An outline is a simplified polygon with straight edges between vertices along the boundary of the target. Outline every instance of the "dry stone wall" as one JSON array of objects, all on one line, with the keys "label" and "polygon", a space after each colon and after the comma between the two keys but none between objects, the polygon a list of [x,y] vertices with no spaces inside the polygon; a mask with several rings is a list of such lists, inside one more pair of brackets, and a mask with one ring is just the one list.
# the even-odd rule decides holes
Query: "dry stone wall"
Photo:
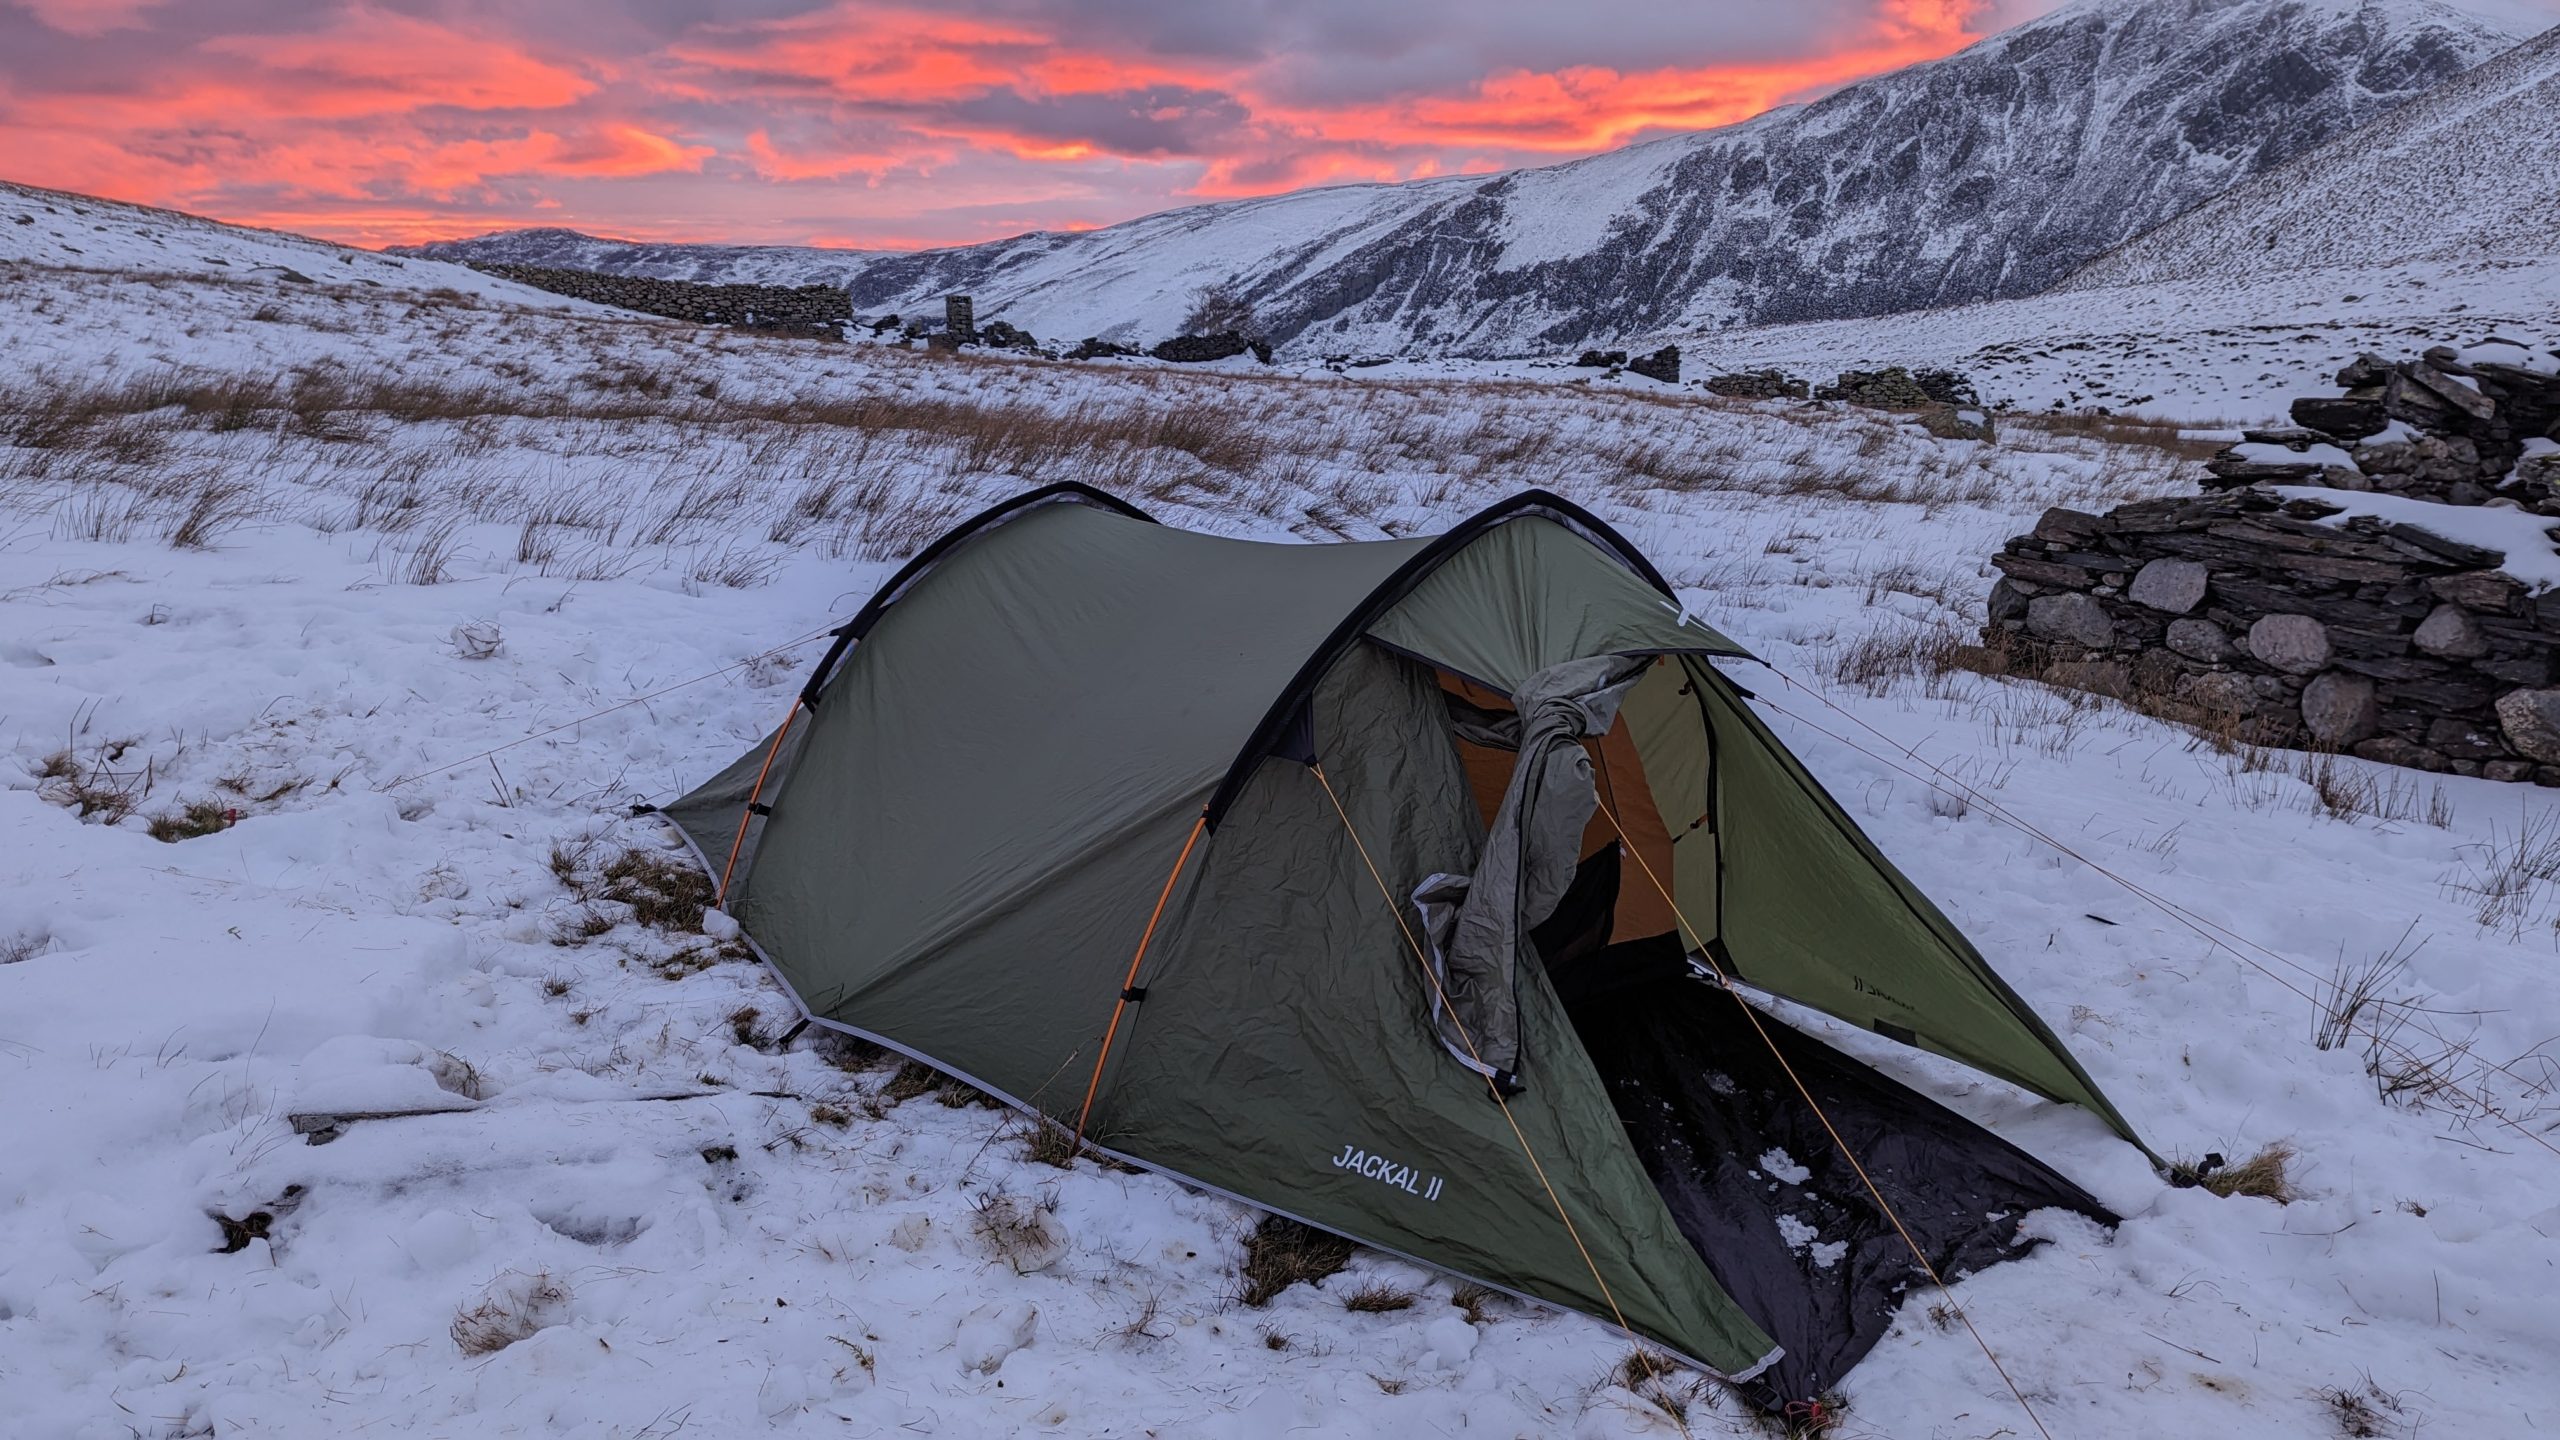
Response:
[{"label": "dry stone wall", "polygon": [[[2403,366],[2364,356],[2338,377],[2348,395],[2294,405],[2295,428],[2256,432],[2212,462],[2206,493],[2132,503],[2098,515],[2056,508],[1998,553],[1984,639],[2023,671],[2260,743],[2316,747],[2433,771],[2560,785],[2560,590],[2536,591],[2505,570],[2505,553],[2447,538],[2416,523],[2359,512],[2352,493],[2332,499],[2262,488],[2272,483],[2339,489],[2559,515],[2547,462],[2560,453],[2560,370],[2519,347],[2497,347],[2499,369],[2444,348]],[[2519,544],[2548,544],[2538,524],[2518,513]],[[2449,388],[2482,403],[2446,399]]]},{"label": "dry stone wall", "polygon": [[480,265],[475,269],[532,287],[622,309],[700,323],[824,335],[837,338],[854,319],[848,291],[829,285],[782,286],[749,284],[709,284],[525,265]]}]

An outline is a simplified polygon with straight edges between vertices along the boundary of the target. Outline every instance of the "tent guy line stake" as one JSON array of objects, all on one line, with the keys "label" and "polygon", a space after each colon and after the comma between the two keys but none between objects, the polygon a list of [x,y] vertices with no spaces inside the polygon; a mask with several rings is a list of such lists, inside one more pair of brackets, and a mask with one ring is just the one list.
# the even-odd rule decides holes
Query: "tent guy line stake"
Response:
[{"label": "tent guy line stake", "polygon": [[1128,968],[1123,988],[1112,1012],[1082,1104],[1074,1133],[1074,1149],[1080,1150],[1103,1070],[1125,1012],[1132,999],[1143,994],[1137,986],[1140,967],[1175,887],[1208,821],[1205,808],[1187,835],[1143,931]]},{"label": "tent guy line stake", "polygon": [[1704,956],[1720,987],[1735,1001],[1797,1092],[1803,1097],[1871,1197],[1907,1245],[1916,1263],[1936,1286],[2044,1440],[2052,1440],[2052,1434],[1962,1306],[1811,1091],[1786,1058],[1758,1014],[1707,948],[1706,941],[1680,910],[1675,897],[1623,829],[1615,813],[1595,792],[1595,802],[1616,834],[1623,852],[1633,857],[1668,904],[1698,955]]},{"label": "tent guy line stake", "polygon": [[719,668],[616,703],[599,710],[547,728],[449,763],[400,777],[381,787],[376,793],[384,793],[416,781],[471,764],[520,745],[571,729],[614,712],[652,700],[802,646],[831,634],[833,626]]},{"label": "tent guy line stake", "polygon": [[[1760,696],[1753,696],[1769,710],[1942,793],[1968,799],[2005,824],[2091,869],[2164,913],[2203,940],[2317,1007],[2320,1002],[2313,994],[2242,951],[2244,945],[2313,976],[2307,967],[2145,888],[2093,860],[2015,814],[1964,781],[1927,776]],[[2476,1093],[2448,1080],[2446,1087],[2494,1120],[2557,1156],[2560,1148],[2497,1106],[2483,1093]],[[1793,689],[1801,690],[1895,749],[1902,749],[1895,741],[1816,691],[1773,667],[1768,667]],[[2424,1063],[2418,1055],[2370,1027],[2363,1032],[2378,1049],[2413,1065]],[[2420,1027],[2441,1043],[2451,1044],[2424,1024]],[[2514,1071],[2494,1062],[2484,1062],[2513,1076]]]},{"label": "tent guy line stake", "polygon": [[1565,1229],[1583,1259],[1622,1333],[1640,1356],[1644,1353],[1642,1343],[1635,1335],[1511,1109],[1454,1008],[1388,886],[1319,762],[1308,767],[1321,785],[1371,875],[1441,1007],[1446,1009],[1471,1057],[1483,1071],[1487,1086]]}]

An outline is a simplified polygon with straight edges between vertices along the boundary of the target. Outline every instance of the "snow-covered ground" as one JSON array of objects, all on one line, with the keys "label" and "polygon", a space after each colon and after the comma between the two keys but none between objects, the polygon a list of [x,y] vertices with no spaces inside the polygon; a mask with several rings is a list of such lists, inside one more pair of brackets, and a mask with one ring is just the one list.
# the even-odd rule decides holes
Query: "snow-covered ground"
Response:
[{"label": "snow-covered ground", "polygon": [[[2560,813],[2549,791],[2214,748],[2105,703],[1928,663],[1978,623],[1988,554],[2051,503],[2096,507],[2185,485],[2173,450],[2011,423],[1997,445],[1938,441],[1891,419],[1599,385],[1081,367],[762,339],[475,295],[256,276],[235,260],[192,277],[0,266],[0,1430],[11,1436],[1708,1435],[1752,1433],[1731,1403],[1628,1391],[1609,1327],[1500,1300],[1464,1310],[1450,1280],[1378,1256],[1254,1309],[1235,1299],[1248,1210],[1147,1175],[1037,1161],[1019,1119],[904,1084],[856,1055],[772,1043],[789,1008],[761,970],[645,883],[681,853],[631,803],[667,799],[750,745],[785,709],[826,628],[950,520],[1034,482],[1085,478],[1196,528],[1311,540],[1427,531],[1523,485],[1555,487],[1622,526],[1710,618],[1772,663],[1743,670],[1779,731],[2069,1042],[2157,1147],[2186,1157],[2291,1144],[2294,1204],[2171,1189],[2091,1119],[1893,1046],[1849,1042],[2063,1168],[2128,1217],[2113,1235],[2063,1226],[2039,1255],[1959,1284],[1965,1309],[2056,1437],[2340,1434],[2343,1391],[2388,1435],[2526,1436],[2560,1417],[2560,1156],[2549,1089]],[[1843,1436],[1948,1437],[2035,1433],[1969,1337],[1916,1302],[1847,1383]],[[2393,1042],[2315,1045],[2325,986],[2386,966],[2360,1022]],[[355,1122],[315,1147],[288,1117],[402,1109],[446,1114]],[[1343,1297],[1374,1282],[1413,1292],[1409,1309],[1354,1313]]]}]

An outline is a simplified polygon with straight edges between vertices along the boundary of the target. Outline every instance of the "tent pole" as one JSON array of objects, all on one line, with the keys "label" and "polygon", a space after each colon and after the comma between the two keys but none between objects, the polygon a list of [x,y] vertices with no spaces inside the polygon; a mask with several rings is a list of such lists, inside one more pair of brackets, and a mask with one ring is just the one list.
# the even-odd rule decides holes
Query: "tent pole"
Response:
[{"label": "tent pole", "polygon": [[1140,968],[1178,879],[1208,822],[1205,810],[1190,831],[1176,859],[1138,943],[1113,1010],[1081,1105],[1074,1133],[1074,1148],[1080,1150],[1103,1070],[1128,1005],[1142,998],[1144,992],[1136,985]]},{"label": "tent pole", "polygon": [[724,909],[734,870],[741,853],[748,828],[759,806],[761,793],[789,729],[803,707],[804,700],[796,697],[769,749],[741,815],[733,843],[723,866],[714,905]]}]

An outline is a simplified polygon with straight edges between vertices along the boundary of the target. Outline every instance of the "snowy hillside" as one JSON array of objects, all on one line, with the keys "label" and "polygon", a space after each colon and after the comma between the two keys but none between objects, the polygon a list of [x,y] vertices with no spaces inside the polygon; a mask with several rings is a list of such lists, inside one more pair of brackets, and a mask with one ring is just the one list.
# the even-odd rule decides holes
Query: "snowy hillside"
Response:
[{"label": "snowy hillside", "polygon": [[184,213],[0,181],[0,263],[303,285],[392,287],[411,292],[436,290],[545,309],[578,308],[579,302],[487,276],[460,264],[382,254],[287,233],[229,225]]},{"label": "snowy hillside", "polygon": [[2560,251],[2535,258],[2412,262],[2406,265],[2284,272],[2080,290],[1860,319],[1679,336],[1691,374],[1771,366],[1824,381],[1842,371],[1891,364],[1958,369],[1973,377],[1985,401],[2026,410],[2104,408],[2197,420],[2260,424],[2277,419],[2293,396],[2330,389],[2330,376],[2357,353],[2413,354],[2448,339],[2476,340],[2499,334],[2527,338],[2560,333]]},{"label": "snowy hillside", "polygon": [[2560,27],[2556,27],[2348,136],[2242,186],[2086,266],[2067,280],[2066,289],[2096,289],[2163,280],[2236,279],[2288,271],[2386,266],[2417,259],[2462,263],[2560,254]]},{"label": "snowy hillside", "polygon": [[1269,333],[1291,351],[1385,349],[1516,355],[1653,332],[1864,315],[2036,292],[2103,251],[2373,118],[2515,43],[2516,33],[2429,0],[2085,0],[1963,51],[1727,128],[1670,138],[1551,168],[1387,186],[1350,186],[1184,209],[1082,234],[1038,233],[979,246],[908,254],[622,243],[550,230],[426,246],[445,258],[558,265],[690,279],[842,282],[864,312],[915,310],[954,290],[975,293],[981,319],[1004,318],[1045,337],[1159,338],[1176,330],[1202,286],[1225,285],[1252,304]]},{"label": "snowy hillside", "polygon": [[[2186,486],[2174,449],[2013,423],[1997,445],[1938,441],[1890,418],[1613,388],[1083,367],[766,338],[398,285],[173,279],[155,250],[134,271],[0,263],[0,1010],[0,1431],[23,1437],[893,1435],[1736,1437],[1761,1433],[1701,1381],[1639,1377],[1611,1327],[1482,1293],[1377,1254],[1248,1306],[1238,1274],[1253,1213],[1150,1175],[1044,1160],[1026,1125],[927,1073],[779,1034],[788,1003],[715,920],[666,830],[627,807],[678,793],[755,741],[789,704],[824,635],[895,565],[959,516],[1035,482],[1102,483],[1178,525],[1286,541],[1426,532],[1526,484],[1552,485],[1626,530],[1705,616],[1771,662],[1743,672],[1767,718],[2169,1153],[2290,1151],[2290,1203],[2169,1188],[2094,1120],[1873,1037],[1834,1037],[2065,1170],[2127,1218],[2116,1231],[2045,1222],[2046,1248],[1955,1286],[1965,1310],[2053,1435],[2533,1435],[2560,1409],[2550,961],[2560,908],[2553,792],[2214,745],[2106,703],[1964,669],[1994,547],[2053,503],[2091,508]],[[1844,1436],[2025,1435],[2037,1428],[1936,1297],[1916,1297],[1846,1384]],[[2315,1042],[2330,983],[2368,972],[2397,1048]],[[221,278],[273,261],[277,238],[206,226],[181,247]]]}]

